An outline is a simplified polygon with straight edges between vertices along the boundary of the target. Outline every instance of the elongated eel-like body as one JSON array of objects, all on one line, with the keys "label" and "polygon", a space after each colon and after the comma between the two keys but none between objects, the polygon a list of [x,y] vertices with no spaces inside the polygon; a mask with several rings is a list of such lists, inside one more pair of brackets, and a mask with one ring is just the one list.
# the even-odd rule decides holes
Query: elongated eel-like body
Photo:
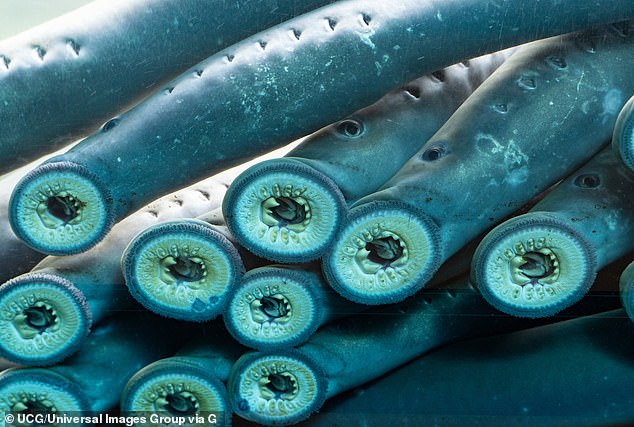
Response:
[{"label": "elongated eel-like body", "polygon": [[404,87],[387,94],[377,102],[356,112],[347,118],[318,131],[303,139],[301,143],[283,158],[266,161],[254,165],[236,178],[223,201],[223,211],[229,228],[241,245],[258,255],[278,262],[306,262],[320,257],[328,247],[345,214],[345,205],[375,191],[391,177],[442,125],[477,86],[499,66],[510,53],[511,49],[454,65],[407,83]]},{"label": "elongated eel-like body", "polygon": [[512,426],[567,427],[625,426],[634,424],[634,386],[630,379],[634,373],[631,355],[634,351],[634,329],[622,309],[496,336],[455,343],[426,355],[378,380],[341,395],[324,405],[322,414],[317,415],[302,426],[368,426],[395,425],[412,427],[424,425],[501,427]]},{"label": "elongated eel-like body", "polygon": [[361,199],[354,205],[347,222],[323,264],[329,283],[347,298],[367,304],[378,304],[401,300],[423,287],[440,264],[470,240],[522,206],[532,198],[581,165],[609,141],[617,114],[634,89],[630,66],[634,60],[634,39],[631,35],[630,22],[535,42],[521,47],[484,82],[429,141],[403,167],[381,190]]},{"label": "elongated eel-like body", "polygon": [[297,1],[293,0],[253,1],[188,0],[177,4],[168,0],[100,0],[0,43],[0,120],[2,127],[0,138],[0,174],[16,167],[79,137],[94,131],[105,121],[144,98],[159,86],[219,50],[291,17],[332,2],[328,0]]},{"label": "elongated eel-like body", "polygon": [[[218,206],[226,190],[226,184],[218,182],[211,178],[186,189],[161,199],[127,218],[116,226],[111,235],[90,251],[70,257],[50,256],[44,259],[28,273],[18,276],[0,287],[0,354],[11,360],[24,365],[49,365],[60,361],[76,351],[89,330],[91,321],[96,322],[108,315],[111,311],[131,306],[133,302],[125,286],[120,267],[120,257],[127,243],[141,230],[151,225],[177,218],[192,217]],[[180,248],[175,248],[169,242],[156,250],[155,256],[161,257],[165,280],[172,285],[165,288],[172,298],[178,297],[179,260]],[[204,294],[207,280],[204,276],[196,283]],[[210,264],[204,272],[214,272],[217,267]],[[233,268],[240,271],[241,265]]]},{"label": "elongated eel-like body", "polygon": [[415,297],[398,305],[387,306],[333,322],[318,331],[306,342],[293,351],[261,352],[247,353],[237,361],[232,370],[228,383],[229,396],[236,414],[251,421],[266,425],[288,425],[304,419],[320,407],[326,397],[330,397],[375,378],[431,349],[468,335],[499,332],[512,329],[521,324],[514,319],[498,314],[483,301],[474,289],[463,285],[462,289],[442,290],[425,290]]},{"label": "elongated eel-like body", "polygon": [[[50,254],[67,254],[84,251],[102,239],[113,223],[156,197],[315,131],[376,101],[387,92],[417,77],[462,60],[535,39],[634,15],[634,4],[629,0],[598,0],[580,7],[578,0],[544,0],[533,2],[528,9],[524,0],[483,1],[479,0],[411,0],[389,3],[379,0],[344,0],[303,15],[246,39],[202,62],[129,111],[112,120],[67,153],[50,160],[23,179],[14,192],[10,204],[11,223],[17,235],[34,248]],[[72,194],[72,201],[58,194]]]},{"label": "elongated eel-like body", "polygon": [[[185,343],[189,333],[185,325],[163,319],[150,313],[138,312],[122,313],[101,323],[87,339],[76,354],[61,364],[47,368],[13,368],[0,373],[0,414],[13,413],[30,412],[42,411],[47,414],[53,413],[88,416],[101,413],[114,408],[118,403],[120,394],[129,378],[137,371],[149,363],[172,354]],[[68,425],[96,425],[100,423],[85,423]]]},{"label": "elongated eel-like body", "polygon": [[625,165],[634,173],[634,96],[632,96],[623,107],[617,118],[613,134],[612,143],[612,148],[619,156]]},{"label": "elongated eel-like body", "polygon": [[608,147],[603,150],[584,166],[562,182],[527,213],[513,218],[495,227],[480,243],[473,257],[472,268],[472,281],[487,301],[497,308],[509,314],[526,317],[549,317],[581,299],[593,283],[598,270],[634,250],[634,214],[631,207],[634,202],[634,176]]},{"label": "elongated eel-like body", "polygon": [[[207,418],[215,414],[215,422],[210,422],[206,425],[227,426],[231,424],[232,410],[227,398],[226,383],[232,365],[247,350],[231,339],[224,328],[214,327],[222,324],[215,324],[207,330],[204,329],[174,356],[156,361],[144,367],[132,376],[121,393],[120,406],[122,413],[132,415],[136,413],[161,413],[165,411],[173,415],[192,416],[200,415],[207,421],[214,418]],[[150,422],[149,426],[156,426]]]}]

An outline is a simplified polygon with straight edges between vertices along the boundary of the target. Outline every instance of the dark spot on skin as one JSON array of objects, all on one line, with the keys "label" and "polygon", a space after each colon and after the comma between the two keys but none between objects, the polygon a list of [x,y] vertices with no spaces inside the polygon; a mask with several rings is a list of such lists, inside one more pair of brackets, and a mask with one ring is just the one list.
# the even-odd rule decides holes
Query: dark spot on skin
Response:
[{"label": "dark spot on skin", "polygon": [[0,55],[0,59],[4,65],[6,69],[9,69],[9,66],[11,62],[10,58],[4,55]]},{"label": "dark spot on skin", "polygon": [[537,85],[534,77],[522,76],[518,81],[518,85],[523,88],[525,89],[532,90],[536,89]]},{"label": "dark spot on skin", "polygon": [[334,19],[330,18],[326,18],[326,20],[330,29],[334,31],[336,24],[337,26],[337,21]]},{"label": "dark spot on skin", "polygon": [[411,85],[403,88],[403,90],[413,97],[417,99],[419,99],[421,96],[421,91],[419,87],[412,85]]},{"label": "dark spot on skin", "polygon": [[438,70],[433,72],[432,71],[431,75],[436,81],[440,82],[444,82],[446,79],[446,77],[445,70]]},{"label": "dark spot on skin", "polygon": [[265,41],[259,41],[259,45],[263,51],[264,49],[265,51],[267,44],[267,42]]},{"label": "dark spot on skin", "polygon": [[336,129],[338,133],[342,135],[347,137],[352,138],[360,137],[364,132],[364,128],[363,124],[359,121],[352,119],[347,119],[340,122],[336,125]]},{"label": "dark spot on skin", "polygon": [[181,206],[183,205],[183,201],[179,199],[174,199],[173,201],[177,206]]},{"label": "dark spot on skin", "polygon": [[552,67],[552,68],[559,69],[563,69],[567,68],[567,64],[565,59],[563,57],[557,56],[551,56],[547,58],[546,59],[546,63]]},{"label": "dark spot on skin", "polygon": [[195,73],[198,76],[196,77],[201,77],[203,75],[204,71],[205,70],[196,70]]},{"label": "dark spot on skin", "polygon": [[146,212],[152,216],[157,217],[158,217],[158,212],[154,210],[150,210]]},{"label": "dark spot on skin", "polygon": [[424,161],[428,161],[430,162],[438,160],[443,157],[446,153],[446,148],[440,144],[436,144],[424,150],[424,151],[421,155],[421,159]]},{"label": "dark spot on skin", "polygon": [[46,51],[44,48],[38,45],[37,45],[33,47],[34,50],[38,56],[40,60],[44,60],[44,56],[45,57],[47,52]]},{"label": "dark spot on skin", "polygon": [[493,109],[499,113],[504,114],[505,114],[508,112],[508,108],[507,104],[503,103],[500,103],[493,105]]},{"label": "dark spot on skin", "polygon": [[596,174],[582,174],[575,178],[574,183],[577,186],[581,188],[595,188],[599,186],[601,181],[599,176]]},{"label": "dark spot on skin", "polygon": [[175,87],[169,87],[167,88],[166,89],[166,93],[171,94],[173,92],[174,88]]},{"label": "dark spot on skin", "polygon": [[292,29],[293,34],[296,39],[300,41],[301,31],[296,29]]},{"label": "dark spot on skin", "polygon": [[102,125],[101,131],[103,132],[107,132],[109,131],[118,125],[119,121],[119,119],[118,118],[114,118],[104,123],[106,124]]},{"label": "dark spot on skin", "polygon": [[241,399],[237,404],[238,409],[241,411],[249,411],[249,404],[247,400],[245,399]]},{"label": "dark spot on skin", "polygon": [[465,60],[467,61],[462,61],[460,64],[466,68],[470,67],[470,65],[471,65],[469,60]]},{"label": "dark spot on skin", "polygon": [[199,189],[194,190],[198,192],[207,200],[211,199],[210,198],[210,193],[209,193],[206,191]]},{"label": "dark spot on skin", "polygon": [[228,55],[227,54],[226,59],[228,62],[232,62],[235,58],[235,56],[233,55]]},{"label": "dark spot on skin", "polygon": [[361,16],[364,23],[369,26],[372,19],[371,18],[368,14],[364,13],[363,12]]},{"label": "dark spot on skin", "polygon": [[79,44],[74,40],[70,39],[66,41],[66,43],[69,48],[74,52],[76,56],[79,56],[80,48]]},{"label": "dark spot on skin", "polygon": [[431,197],[427,197],[423,200],[428,203],[432,201],[433,199]]}]

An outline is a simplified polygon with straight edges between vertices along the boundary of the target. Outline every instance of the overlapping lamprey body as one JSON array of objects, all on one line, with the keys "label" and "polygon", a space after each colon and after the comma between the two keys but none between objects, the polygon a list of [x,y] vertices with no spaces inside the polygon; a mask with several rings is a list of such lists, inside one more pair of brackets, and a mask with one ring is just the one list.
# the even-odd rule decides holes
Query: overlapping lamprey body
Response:
[{"label": "overlapping lamprey body", "polygon": [[119,396],[129,378],[137,371],[151,362],[170,355],[183,345],[190,332],[185,326],[176,324],[147,312],[127,312],[107,319],[98,326],[82,345],[79,351],[62,363],[46,368],[11,368],[0,373],[0,415],[14,414],[17,425],[77,425],[86,426],[98,424],[88,421],[81,423],[64,422],[24,423],[17,418],[18,414],[36,414],[65,416],[97,416],[115,408],[119,402]]},{"label": "overlapping lamprey body", "polygon": [[0,173],[6,172],[95,130],[114,115],[130,107],[185,70],[218,51],[246,37],[292,17],[332,2],[332,0],[277,0],[274,8],[267,1],[246,1],[190,0],[177,4],[168,0],[98,0],[70,13],[0,42],[0,121],[3,125],[0,140]]},{"label": "overlapping lamprey body", "polygon": [[472,281],[487,301],[497,308],[509,314],[526,317],[542,317],[551,316],[580,300],[589,290],[598,271],[634,249],[634,242],[630,237],[634,229],[634,215],[631,208],[634,201],[634,177],[608,146],[580,169],[560,183],[527,213],[511,219],[494,228],[480,243],[474,255],[472,265]]},{"label": "overlapping lamprey body", "polygon": [[[226,189],[225,184],[211,178],[160,199],[133,214],[115,226],[112,233],[98,245],[86,252],[72,256],[47,256],[29,272],[12,279],[0,287],[0,355],[16,363],[29,366],[42,366],[57,363],[74,353],[82,343],[90,330],[91,324],[99,322],[114,311],[130,309],[135,304],[126,287],[120,266],[121,254],[129,241],[140,231],[150,226],[178,218],[187,218],[218,207]],[[162,253],[165,264],[171,265],[173,250]],[[206,287],[206,283],[201,277],[198,282],[187,283],[192,286]],[[201,256],[201,263],[210,262]],[[171,286],[175,288],[179,285],[172,281]],[[190,298],[189,305],[195,302]]]},{"label": "overlapping lamprey body", "polygon": [[380,304],[403,299],[423,287],[441,263],[467,243],[581,165],[609,141],[618,112],[634,89],[629,68],[634,56],[630,22],[623,22],[596,29],[552,38],[522,46],[476,90],[432,138],[377,192],[363,198],[353,205],[347,222],[323,263],[325,273],[331,285],[345,297],[365,304]]},{"label": "overlapping lamprey body", "polygon": [[[458,3],[410,0],[393,3],[376,0],[344,0],[303,15],[248,38],[214,55],[190,69],[123,114],[110,120],[67,153],[53,158],[23,179],[14,191],[10,204],[10,221],[17,235],[32,247],[49,254],[66,254],[84,251],[101,240],[115,222],[157,197],[313,132],[374,102],[387,92],[421,75],[462,60],[535,39],[631,16],[634,12],[631,0],[596,0],[591,11],[578,7],[577,0],[544,0],[541,8],[526,9],[523,0],[507,0],[495,6],[479,0],[463,0]],[[553,12],[546,21],[542,11],[547,9]],[[515,31],[504,31],[511,24]],[[441,39],[444,49],[437,49]],[[528,76],[523,82],[530,87]]]},{"label": "overlapping lamprey body", "polygon": [[324,400],[378,377],[389,371],[430,350],[458,339],[513,330],[524,325],[527,321],[496,314],[493,310],[463,278],[450,284],[452,289],[425,290],[407,301],[398,304],[375,308],[359,314],[334,321],[320,329],[303,344],[294,349],[245,353],[233,366],[227,385],[230,400],[237,415],[253,422],[265,425],[289,425],[307,418],[321,407]]},{"label": "overlapping lamprey body", "polygon": [[375,103],[304,138],[301,143],[283,158],[265,161],[248,169],[237,177],[223,201],[223,212],[230,230],[240,244],[259,256],[278,262],[306,262],[320,257],[327,250],[346,214],[346,205],[378,189],[431,137],[476,87],[511,54],[512,48],[504,51],[460,63],[419,78],[387,94]]}]

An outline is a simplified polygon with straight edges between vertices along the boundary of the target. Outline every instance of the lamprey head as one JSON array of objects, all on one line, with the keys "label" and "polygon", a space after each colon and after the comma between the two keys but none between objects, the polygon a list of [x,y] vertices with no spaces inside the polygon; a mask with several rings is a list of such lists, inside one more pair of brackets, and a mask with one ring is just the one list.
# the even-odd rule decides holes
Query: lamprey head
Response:
[{"label": "lamprey head", "polygon": [[83,294],[71,283],[67,280],[51,274],[28,273],[10,281],[0,287],[0,334],[3,338],[0,342],[0,355],[18,364],[34,366],[48,365],[59,362],[76,351],[89,331],[91,323],[89,309]]},{"label": "lamprey head", "polygon": [[[230,426],[230,413],[224,384],[208,370],[203,369],[185,356],[178,356],[165,359],[155,362],[138,371],[127,383],[121,395],[120,409],[124,413],[159,413],[167,416],[178,417],[199,416],[207,420],[209,416],[213,414],[217,426]],[[151,426],[162,425],[149,422]]]},{"label": "lamprey head", "polygon": [[239,243],[258,256],[280,262],[305,262],[319,258],[327,248],[337,231],[346,211],[345,202],[339,189],[328,177],[298,160],[290,158],[284,158],[262,162],[248,169],[235,179],[227,192],[223,202],[223,212],[229,228]]},{"label": "lamprey head", "polygon": [[149,228],[135,237],[125,250],[122,259],[123,270],[127,285],[133,297],[150,310],[162,315],[173,318],[192,321],[204,321],[213,319],[223,310],[230,290],[245,271],[238,251],[230,241],[206,222],[195,220],[183,220],[163,223]]},{"label": "lamprey head", "polygon": [[626,103],[622,108],[617,118],[612,137],[612,148],[615,153],[617,153],[625,165],[632,171],[634,171],[634,95]]},{"label": "lamprey head", "polygon": [[321,321],[320,315],[323,287],[316,274],[306,271],[280,267],[261,267],[248,272],[232,293],[223,317],[228,330],[239,342],[247,346],[261,350],[293,347],[305,341],[317,328]]},{"label": "lamprey head", "polygon": [[304,420],[321,407],[325,398],[325,390],[326,386],[322,372],[309,360],[295,352],[261,353],[246,353],[233,366],[227,386],[230,401],[236,414],[246,419],[262,425],[289,425]]},{"label": "lamprey head", "polygon": [[532,212],[514,218],[494,228],[482,241],[475,252],[472,265],[472,280],[487,301],[499,310],[515,316],[534,318],[551,316],[573,304],[583,297],[593,283],[596,272],[595,251],[588,242],[562,219],[558,219],[555,215],[541,212]]},{"label": "lamprey head", "polygon": [[426,215],[403,203],[391,201],[389,202],[372,202],[358,206],[351,210],[349,219],[336,239],[330,252],[324,257],[323,268],[326,278],[333,288],[343,296],[353,301],[365,304],[382,304],[401,301],[423,287],[436,271],[440,262],[440,244],[438,227]]},{"label": "lamprey head", "polygon": [[45,163],[26,175],[18,184],[12,194],[9,207],[9,217],[14,233],[27,244],[42,253],[61,255],[73,254],[85,251],[103,239],[115,221],[110,203],[112,199],[106,186],[84,167],[68,162]]}]

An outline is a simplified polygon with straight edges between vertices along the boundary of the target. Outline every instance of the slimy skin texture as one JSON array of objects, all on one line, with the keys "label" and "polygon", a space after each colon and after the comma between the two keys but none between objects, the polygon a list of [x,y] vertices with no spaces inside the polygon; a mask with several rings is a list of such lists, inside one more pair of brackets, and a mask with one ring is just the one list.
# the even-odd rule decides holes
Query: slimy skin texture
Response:
[{"label": "slimy skin texture", "polygon": [[395,425],[411,427],[423,425],[502,427],[514,425],[548,427],[626,426],[634,423],[634,387],[630,379],[634,373],[631,355],[634,350],[634,331],[630,321],[622,309],[565,321],[506,334],[455,343],[430,353],[380,379],[327,402],[320,413],[303,425],[316,427],[338,425],[355,426]]},{"label": "slimy skin texture", "polygon": [[[630,66],[634,58],[634,43],[627,23],[535,42],[521,47],[491,75],[403,168],[378,191],[357,201],[352,209],[367,206],[371,215],[380,216],[379,212],[369,206],[373,203],[384,203],[398,215],[398,205],[407,204],[422,212],[427,221],[436,224],[438,246],[428,248],[442,262],[479,234],[521,207],[532,198],[583,164],[609,140],[618,112],[634,89]],[[330,253],[324,259],[324,272],[333,287],[347,290],[344,296],[354,292],[355,300],[376,305],[384,300],[372,290],[364,297],[363,284],[376,278],[376,273],[358,269],[349,260],[373,261],[362,253],[373,237],[362,237],[359,242],[352,241],[362,232],[376,228],[376,218],[356,216],[354,225],[344,226]],[[425,285],[425,279],[434,273],[414,270],[403,281],[401,295],[393,286],[386,289],[392,298],[404,298]],[[396,278],[406,263],[392,251],[387,258],[394,267]],[[385,220],[380,228],[404,238],[401,229]],[[427,254],[409,249],[410,259],[419,259]],[[462,188],[456,191],[457,182]]]},{"label": "slimy skin texture", "polygon": [[153,361],[173,353],[178,347],[182,346],[188,335],[187,329],[182,324],[172,323],[148,313],[135,312],[109,319],[103,322],[89,335],[79,351],[63,363],[47,368],[13,368],[0,373],[0,413],[24,411],[35,408],[43,408],[48,412],[56,411],[60,412],[81,411],[86,415],[110,410],[117,405],[121,391],[128,380],[139,369]]},{"label": "slimy skin texture", "polygon": [[626,102],[617,118],[612,139],[612,147],[615,152],[629,169],[629,170],[634,172],[634,95]]},{"label": "slimy skin texture", "polygon": [[318,258],[326,251],[346,213],[345,205],[376,190],[392,176],[449,117],[475,88],[510,55],[510,51],[504,51],[448,67],[430,75],[419,78],[384,96],[377,102],[356,112],[347,118],[311,134],[282,159],[275,159],[253,166],[237,177],[223,201],[223,210],[229,228],[240,243],[254,253],[277,262],[305,262]]},{"label": "slimy skin texture", "polygon": [[191,416],[196,414],[206,417],[211,413],[217,414],[217,426],[230,426],[232,410],[228,401],[225,383],[228,378],[231,367],[246,349],[234,342],[224,329],[211,327],[212,333],[204,333],[194,339],[184,347],[174,356],[156,361],[146,366],[133,375],[127,383],[121,394],[120,408],[123,413],[131,413],[135,412],[154,413],[164,411],[173,416]]},{"label": "slimy skin texture", "polygon": [[580,300],[588,291],[598,270],[634,250],[634,242],[630,237],[634,231],[634,216],[631,210],[634,191],[634,176],[620,161],[610,148],[606,148],[585,165],[558,185],[526,214],[514,218],[496,227],[483,239],[474,255],[472,265],[472,281],[487,301],[497,308],[509,314],[526,317],[543,317],[550,316]]},{"label": "slimy skin texture", "polygon": [[[60,190],[72,195],[74,182],[79,182],[78,193],[88,192],[92,195],[73,199],[71,215],[64,215],[64,221],[75,233],[71,250],[85,249],[99,241],[108,230],[109,223],[123,217],[159,196],[322,128],[376,101],[387,92],[421,75],[469,58],[535,39],[631,16],[634,8],[630,0],[596,0],[589,12],[574,0],[542,0],[527,10],[523,0],[506,0],[494,4],[477,0],[427,1],[407,0],[395,4],[377,0],[344,0],[298,17],[242,41],[198,64],[132,109],[112,120],[65,154],[54,158],[21,181],[13,194],[10,210],[11,222],[16,234],[38,250],[48,252],[48,244],[37,241],[36,235],[23,229],[35,208],[27,203],[41,195],[25,191],[33,180],[54,193],[43,198],[54,200]],[[75,174],[71,180],[60,182],[58,175],[66,170],[90,172]],[[95,217],[79,219],[76,210],[99,211]],[[104,224],[98,232],[82,233],[81,228],[92,224]],[[88,207],[88,200],[100,200],[104,210]],[[546,23],[543,14],[544,9],[552,12]],[[56,232],[64,231],[67,227],[55,227]],[[504,31],[510,25],[515,31]]]},{"label": "slimy skin texture", "polygon": [[0,42],[0,121],[3,125],[0,140],[0,174],[17,167],[79,137],[89,134],[114,115],[140,101],[158,86],[174,78],[183,71],[221,49],[257,32],[297,15],[331,2],[326,0],[297,1],[293,0],[276,0],[274,5],[264,0],[247,1],[189,0],[176,7],[171,1],[117,0],[100,0],[42,25]]},{"label": "slimy skin texture", "polygon": [[[122,221],[105,240],[91,250],[71,257],[49,256],[36,265],[31,271],[13,280],[20,282],[14,286],[22,289],[21,293],[10,292],[6,287],[0,287],[0,311],[11,314],[0,319],[0,330],[4,330],[13,338],[0,340],[0,353],[10,352],[6,357],[15,362],[27,365],[45,365],[58,362],[77,349],[90,327],[90,322],[78,316],[58,317],[54,325],[33,326],[20,334],[15,326],[15,316],[22,316],[13,308],[17,303],[23,310],[31,310],[43,302],[47,306],[36,309],[43,314],[47,312],[61,314],[64,307],[78,307],[74,310],[64,309],[70,313],[88,313],[88,318],[92,317],[93,322],[99,321],[115,310],[119,310],[132,306],[133,301],[125,285],[120,266],[120,257],[125,247],[135,234],[151,225],[177,218],[191,217],[218,207],[226,189],[225,183],[217,182],[212,178],[179,192],[160,199]],[[56,341],[54,346],[50,344],[49,334],[76,337],[69,342]],[[49,344],[45,346],[38,346],[36,353],[29,343],[40,339]],[[49,288],[58,289],[57,297],[51,298],[45,290]],[[9,343],[23,349],[21,354],[16,348],[9,350]],[[56,330],[48,330],[54,326]]]},{"label": "slimy skin texture", "polygon": [[[434,348],[460,338],[511,330],[521,325],[521,321],[496,314],[463,279],[458,285],[462,289],[426,290],[398,305],[390,305],[338,320],[323,327],[293,352],[278,352],[248,353],[233,366],[228,385],[229,397],[238,416],[265,425],[287,425],[304,419],[319,408],[321,392],[328,398],[373,379]],[[264,366],[277,376],[262,376],[259,366]],[[302,388],[297,386],[301,379],[308,382]]]},{"label": "slimy skin texture", "polygon": [[360,308],[343,300],[328,287],[318,271],[308,268],[297,268],[278,266],[267,266],[250,270],[231,293],[223,318],[227,329],[235,339],[244,345],[259,350],[277,350],[296,346],[306,341],[320,326],[336,317],[357,312]]}]

